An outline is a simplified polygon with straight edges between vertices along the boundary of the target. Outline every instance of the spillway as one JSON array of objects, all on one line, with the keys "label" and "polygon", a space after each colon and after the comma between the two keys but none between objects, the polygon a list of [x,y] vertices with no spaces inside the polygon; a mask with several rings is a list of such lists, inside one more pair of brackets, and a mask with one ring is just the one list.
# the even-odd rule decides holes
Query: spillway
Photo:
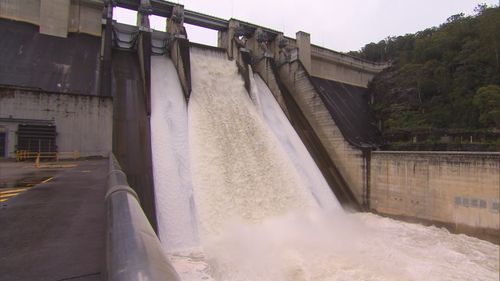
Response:
[{"label": "spillway", "polygon": [[325,210],[341,209],[339,202],[331,191],[325,179],[309,153],[285,115],[278,103],[265,83],[258,74],[252,74],[252,91],[255,96],[252,100],[277,139],[279,140],[280,144],[285,150],[291,161],[303,179],[304,183],[311,192],[322,209]]},{"label": "spillway", "polygon": [[172,63],[164,57],[154,58],[152,62],[152,136],[154,171],[160,237],[174,266],[184,280],[205,280],[238,281],[242,280],[297,281],[356,280],[498,280],[500,251],[497,245],[463,235],[454,235],[443,229],[406,223],[367,213],[347,214],[339,210],[338,203],[328,189],[320,173],[283,114],[266,85],[258,76],[254,76],[255,87],[249,95],[233,61],[227,60],[225,53],[207,49],[191,48],[192,93],[187,107]]},{"label": "spillway", "polygon": [[254,223],[260,222],[266,218],[282,215],[295,210],[305,210],[318,207],[311,193],[307,188],[283,149],[257,111],[244,87],[243,81],[233,61],[227,60],[225,53],[194,48],[191,52],[192,90],[189,107],[190,144],[194,182],[194,192],[199,216],[200,234],[203,238],[211,234],[219,234],[225,222],[242,219]]},{"label": "spillway", "polygon": [[177,73],[172,61],[164,56],[153,56],[151,62],[152,85],[151,90],[151,128],[151,144],[153,152],[153,175],[155,183],[155,189],[157,213],[159,224],[159,235],[165,250],[172,251],[198,246],[197,225],[190,171],[188,132],[188,124],[187,107]]}]

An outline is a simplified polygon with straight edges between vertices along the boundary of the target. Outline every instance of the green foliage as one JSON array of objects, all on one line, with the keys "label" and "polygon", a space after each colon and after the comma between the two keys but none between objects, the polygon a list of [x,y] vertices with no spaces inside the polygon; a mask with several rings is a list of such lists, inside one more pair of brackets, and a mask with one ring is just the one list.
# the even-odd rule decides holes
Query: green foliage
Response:
[{"label": "green foliage", "polygon": [[407,128],[406,129],[431,127],[449,129],[457,128],[468,129],[486,129],[499,128],[500,106],[500,8],[480,5],[475,10],[477,14],[473,16],[466,16],[462,14],[453,15],[444,23],[438,27],[429,28],[419,32],[396,37],[389,37],[377,43],[369,43],[359,51],[349,54],[373,61],[393,61],[393,67],[377,75],[368,88],[375,99],[373,106],[376,116],[382,120],[385,129]]},{"label": "green foliage", "polygon": [[473,104],[480,110],[479,122],[485,126],[495,126],[500,129],[500,85],[489,85],[484,87],[479,88],[473,98]]}]

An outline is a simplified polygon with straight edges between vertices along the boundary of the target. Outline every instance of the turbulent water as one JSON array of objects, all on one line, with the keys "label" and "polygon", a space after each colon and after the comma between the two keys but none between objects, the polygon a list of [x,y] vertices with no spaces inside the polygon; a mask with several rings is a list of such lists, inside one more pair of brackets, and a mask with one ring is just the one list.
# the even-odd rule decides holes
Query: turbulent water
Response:
[{"label": "turbulent water", "polygon": [[323,210],[340,209],[340,205],[314,161],[292,126],[271,92],[265,83],[259,75],[255,74],[252,81],[252,92],[255,92],[255,98],[252,99],[257,108],[281,145],[285,150],[291,161],[303,179],[304,183],[313,194],[316,200]]},{"label": "turbulent water", "polygon": [[192,89],[189,105],[189,128],[191,161],[195,199],[198,212],[201,239],[222,233],[222,227],[229,222],[242,219],[247,222],[257,223],[266,218],[283,215],[291,211],[307,210],[318,206],[283,149],[254,107],[233,61],[225,60],[225,54],[194,49],[191,53]]},{"label": "turbulent water", "polygon": [[[463,235],[454,235],[443,229],[401,222],[366,213],[346,214],[338,209],[338,203],[328,190],[323,178],[263,81],[257,75],[249,97],[234,62],[227,60],[224,53],[198,49],[191,49],[192,92],[187,111],[173,66],[166,58],[153,59],[153,80],[161,79],[153,84],[152,131],[164,131],[152,135],[155,181],[161,239],[175,268],[184,280],[260,281],[385,280],[498,280],[499,268],[499,246]],[[202,247],[192,250],[197,245]]]},{"label": "turbulent water", "polygon": [[151,142],[153,154],[153,172],[155,187],[155,195],[160,239],[165,249],[169,251],[198,246],[196,214],[194,205],[189,158],[188,125],[187,108],[185,100],[176,70],[171,60],[161,56],[153,56],[151,63],[152,74],[151,93]]}]

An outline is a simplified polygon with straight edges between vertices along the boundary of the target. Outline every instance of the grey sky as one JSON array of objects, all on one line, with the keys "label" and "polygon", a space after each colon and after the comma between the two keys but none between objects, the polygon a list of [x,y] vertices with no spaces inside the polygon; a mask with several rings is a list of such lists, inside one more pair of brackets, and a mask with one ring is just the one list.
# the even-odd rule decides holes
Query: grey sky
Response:
[{"label": "grey sky", "polygon": [[[249,0],[245,1],[237,0],[182,0],[173,2],[183,4],[186,9],[203,13],[226,19],[235,18],[284,32],[286,36],[295,37],[295,33],[301,30],[311,34],[312,43],[339,51],[358,50],[367,43],[380,41],[388,36],[401,35],[414,32],[443,23],[451,15],[460,13],[473,14],[473,9],[480,3],[485,3],[489,5],[498,5],[498,0],[349,0],[315,0],[301,1]],[[190,40],[215,46],[217,37],[216,32],[187,25],[188,36]],[[115,9],[115,17],[118,21],[135,24],[135,15],[122,9]],[[161,30],[165,28],[164,18],[152,17],[151,21],[153,28]]]}]

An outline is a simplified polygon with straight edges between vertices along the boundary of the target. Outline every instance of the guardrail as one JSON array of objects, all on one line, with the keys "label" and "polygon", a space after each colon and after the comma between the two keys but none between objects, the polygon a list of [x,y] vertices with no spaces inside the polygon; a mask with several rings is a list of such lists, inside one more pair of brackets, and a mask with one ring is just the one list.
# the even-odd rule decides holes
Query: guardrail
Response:
[{"label": "guardrail", "polygon": [[22,161],[32,159],[36,159],[34,160],[38,161],[42,159],[54,159],[56,162],[60,159],[71,159],[75,160],[80,158],[80,152],[78,151],[62,152],[36,152],[25,150],[17,150],[16,153],[16,161]]},{"label": "guardrail", "polygon": [[145,281],[161,280],[170,281],[180,281],[180,278],[162,251],[160,242],[139,204],[139,200],[137,194],[129,186],[126,177],[114,155],[110,152],[109,161],[109,172],[107,180],[108,191],[105,197],[106,203],[107,220],[106,231],[106,280],[111,281],[134,281],[138,280]]}]

